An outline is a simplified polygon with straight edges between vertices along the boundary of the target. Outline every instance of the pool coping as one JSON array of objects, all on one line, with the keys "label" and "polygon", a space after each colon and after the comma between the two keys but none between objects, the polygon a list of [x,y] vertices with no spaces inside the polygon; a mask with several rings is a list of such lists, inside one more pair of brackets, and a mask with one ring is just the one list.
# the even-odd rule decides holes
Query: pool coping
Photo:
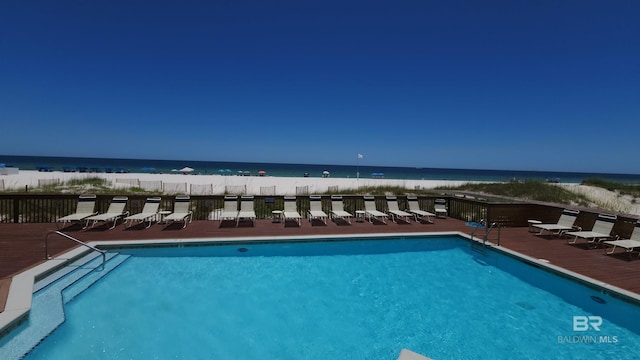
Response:
[{"label": "pool coping", "polygon": [[[484,243],[478,239],[459,231],[439,232],[382,233],[339,235],[275,236],[211,238],[132,240],[113,240],[93,241],[88,244],[102,250],[116,250],[120,248],[152,247],[165,246],[203,246],[215,244],[225,244],[253,242],[265,243],[274,242],[298,242],[343,239],[347,240],[381,238],[394,238],[401,237],[406,238],[448,236],[457,236],[470,241],[476,242],[478,246],[485,246],[490,249],[533,265],[544,270],[566,278],[571,279],[587,286],[610,294],[640,306],[640,295],[596,279],[574,272],[553,264],[544,259],[537,259],[488,241]],[[11,283],[4,311],[0,315],[0,337],[4,336],[28,318],[32,300],[35,282],[44,277],[60,269],[83,256],[89,254],[93,250],[83,247],[76,247],[14,276]]]}]

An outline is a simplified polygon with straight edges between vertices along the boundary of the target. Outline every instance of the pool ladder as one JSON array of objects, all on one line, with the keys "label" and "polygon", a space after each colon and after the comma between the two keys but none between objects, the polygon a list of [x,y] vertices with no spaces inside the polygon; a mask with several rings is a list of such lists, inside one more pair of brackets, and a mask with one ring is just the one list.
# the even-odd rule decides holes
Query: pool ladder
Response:
[{"label": "pool ladder", "polygon": [[106,251],[99,249],[84,242],[62,232],[57,230],[53,230],[48,232],[45,238],[45,259],[51,259],[51,256],[49,254],[48,240],[50,235],[55,234],[59,235],[67,239],[71,240],[92,250],[99,253],[102,257],[102,263],[100,269],[100,271],[104,269],[105,264],[106,260]]},{"label": "pool ladder", "polygon": [[[487,245],[487,241],[490,233],[492,229],[497,228],[497,238],[494,240],[497,240],[497,246],[500,246],[500,224],[496,222],[493,222],[488,226],[485,225],[486,221],[482,218],[474,230],[471,235],[471,244],[472,250],[484,254],[485,249]],[[485,229],[485,233],[482,238],[482,242],[475,240],[475,234],[477,230],[481,228],[481,225]]]}]

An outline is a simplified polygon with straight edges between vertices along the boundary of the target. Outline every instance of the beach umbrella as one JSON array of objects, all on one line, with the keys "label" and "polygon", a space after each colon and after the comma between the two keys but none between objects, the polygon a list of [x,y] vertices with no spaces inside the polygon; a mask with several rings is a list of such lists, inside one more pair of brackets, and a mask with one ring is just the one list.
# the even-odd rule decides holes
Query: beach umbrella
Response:
[{"label": "beach umbrella", "polygon": [[261,170],[257,173],[261,176],[262,176],[266,175],[266,171],[262,170]]},{"label": "beach umbrella", "polygon": [[189,167],[185,167],[181,169],[178,171],[184,173],[189,173],[194,171],[194,169]]},{"label": "beach umbrella", "polygon": [[4,168],[6,165],[4,163],[0,163],[0,168]]}]

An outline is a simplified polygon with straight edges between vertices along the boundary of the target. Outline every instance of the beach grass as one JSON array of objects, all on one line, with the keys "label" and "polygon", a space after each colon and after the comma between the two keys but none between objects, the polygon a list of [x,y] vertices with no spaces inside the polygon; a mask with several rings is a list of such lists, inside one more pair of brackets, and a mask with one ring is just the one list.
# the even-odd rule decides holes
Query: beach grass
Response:
[{"label": "beach grass", "polygon": [[[481,194],[485,197],[506,198],[547,202],[559,204],[593,207],[624,212],[633,211],[636,207],[636,198],[640,198],[640,185],[613,182],[600,179],[593,178],[585,180],[580,184],[558,184],[532,180],[508,182],[470,182],[457,185],[440,186],[433,188],[422,188],[418,186],[409,187],[400,185],[393,185],[357,186],[352,188],[336,186],[318,194],[323,195],[372,195],[376,196],[395,195],[400,196],[410,194],[429,196],[465,191],[475,194]],[[85,193],[93,193],[101,195],[110,195],[116,193],[120,195],[163,195],[162,190],[148,190],[138,187],[116,186],[110,181],[99,175],[80,179],[74,178],[66,181],[12,189],[4,189],[4,193],[78,194]]]},{"label": "beach grass", "polygon": [[573,192],[557,185],[539,181],[524,181],[522,182],[492,183],[468,183],[463,185],[452,187],[439,187],[438,190],[444,190],[453,191],[451,190],[466,191],[521,199],[566,204],[574,204],[584,206],[588,206],[590,202],[585,195]]},{"label": "beach grass", "polygon": [[631,196],[635,198],[640,196],[640,185],[632,184],[627,184],[608,181],[602,179],[594,178],[590,178],[582,181],[581,185],[586,185],[598,187],[603,188],[607,190],[617,192],[623,195],[627,195]]},{"label": "beach grass", "polygon": [[[26,188],[8,189],[4,190],[5,193],[32,193],[55,194],[79,194],[83,193],[106,194],[113,194],[115,190],[110,181],[106,179],[98,177],[90,177],[81,179],[73,179],[60,183],[56,183],[30,187]],[[161,195],[161,192],[148,191],[138,187],[130,187],[126,188],[118,188],[116,192],[120,195],[134,195],[138,194]]]},{"label": "beach grass", "polygon": [[390,195],[394,195],[413,194],[417,195],[434,194],[434,189],[410,189],[400,186],[363,186],[356,188],[350,188],[340,189],[336,191],[329,191],[319,194],[322,195],[375,195],[379,196]]}]

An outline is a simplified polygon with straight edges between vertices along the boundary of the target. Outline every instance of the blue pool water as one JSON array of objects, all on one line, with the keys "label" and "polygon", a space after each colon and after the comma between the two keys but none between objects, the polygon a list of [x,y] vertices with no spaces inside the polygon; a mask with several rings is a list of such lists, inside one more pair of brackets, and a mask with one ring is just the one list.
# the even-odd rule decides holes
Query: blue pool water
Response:
[{"label": "blue pool water", "polygon": [[[519,358],[632,358],[640,348],[638,329],[630,329],[617,325],[629,317],[637,319],[638,310],[615,299],[551,275],[507,257],[490,252],[485,256],[470,251],[468,243],[457,238],[428,238],[315,243],[262,244],[132,250],[119,251],[134,255],[66,305],[64,323],[28,355],[27,359],[130,359],[396,359],[402,347],[436,359]],[[603,316],[601,331],[574,329],[574,316]],[[557,295],[531,285],[537,285],[557,291]],[[596,295],[605,305],[590,299]]]}]

